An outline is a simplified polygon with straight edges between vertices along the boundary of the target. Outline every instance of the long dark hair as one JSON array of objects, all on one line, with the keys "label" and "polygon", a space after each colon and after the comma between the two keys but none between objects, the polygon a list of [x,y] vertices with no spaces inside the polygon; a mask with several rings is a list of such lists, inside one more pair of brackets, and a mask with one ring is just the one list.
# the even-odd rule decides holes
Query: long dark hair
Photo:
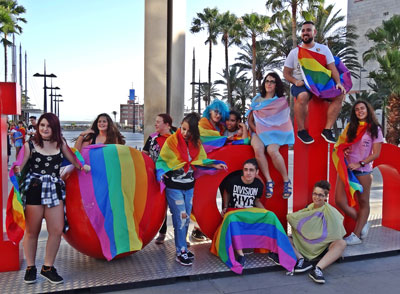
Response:
[{"label": "long dark hair", "polygon": [[92,140],[99,135],[99,130],[97,125],[100,118],[101,117],[105,117],[108,123],[107,130],[106,140],[103,144],[115,144],[117,140],[117,144],[125,144],[124,136],[120,133],[118,129],[115,125],[110,116],[106,113],[100,113],[92,124],[91,128],[94,132],[94,134],[89,134],[85,137],[84,142],[90,141]]},{"label": "long dark hair", "polygon": [[188,123],[189,127],[190,136],[190,140],[196,148],[198,148],[200,143],[200,134],[198,126],[198,123],[200,118],[198,114],[194,112],[190,113],[183,118],[182,123],[184,122]]},{"label": "long dark hair", "polygon": [[275,94],[279,97],[283,97],[284,95],[284,86],[282,81],[278,74],[274,72],[269,72],[265,77],[261,85],[261,90],[260,88],[261,96],[265,98],[267,93],[265,87],[265,83],[268,76],[275,78],[276,84],[275,90]]},{"label": "long dark hair", "polygon": [[351,142],[355,139],[357,131],[359,125],[359,121],[356,115],[355,111],[355,107],[359,104],[361,103],[365,105],[367,109],[367,113],[366,122],[371,125],[370,126],[369,131],[374,139],[378,137],[378,129],[380,125],[375,115],[374,109],[373,108],[369,102],[362,100],[357,100],[352,107],[351,111],[349,128],[348,129],[347,133],[348,141]]},{"label": "long dark hair", "polygon": [[57,144],[57,148],[61,148],[60,147],[63,143],[63,139],[61,134],[61,130],[59,118],[55,115],[52,113],[45,113],[40,116],[36,127],[37,131],[36,134],[32,138],[35,144],[43,148],[43,139],[39,131],[40,124],[43,119],[46,119],[52,131],[52,134],[50,138],[50,142],[56,142]]},{"label": "long dark hair", "polygon": [[175,132],[177,129],[176,127],[172,125],[173,119],[172,121],[172,117],[169,114],[165,113],[161,113],[161,114],[156,115],[162,118],[164,123],[167,124],[169,124],[171,130]]}]

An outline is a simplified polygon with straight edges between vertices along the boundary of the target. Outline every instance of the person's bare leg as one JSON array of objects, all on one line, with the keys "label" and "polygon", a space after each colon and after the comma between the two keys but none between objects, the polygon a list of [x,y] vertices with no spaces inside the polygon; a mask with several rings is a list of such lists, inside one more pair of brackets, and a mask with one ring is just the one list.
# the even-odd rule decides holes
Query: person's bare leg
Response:
[{"label": "person's bare leg", "polygon": [[301,254],[296,248],[294,245],[294,243],[292,237],[289,237],[289,240],[292,246],[298,261],[299,259],[304,258]]},{"label": "person's bare leg", "polygon": [[297,127],[298,131],[304,130],[305,128],[305,120],[307,116],[308,112],[308,104],[309,100],[311,97],[309,93],[307,92],[301,92],[297,97],[295,100],[294,107],[294,113],[297,123]]},{"label": "person's bare leg", "polygon": [[337,179],[335,191],[335,202],[338,207],[347,215],[354,219],[355,221],[357,218],[357,212],[355,208],[349,206],[347,197],[343,181],[341,180],[339,176],[337,176]]},{"label": "person's bare leg", "polygon": [[269,170],[268,165],[267,159],[265,155],[265,147],[263,143],[256,134],[254,134],[251,140],[251,144],[254,150],[255,156],[258,164],[261,171],[267,181],[272,181]]},{"label": "person's bare leg", "polygon": [[343,252],[346,247],[346,242],[342,239],[335,241],[331,243],[328,249],[328,251],[323,257],[317,264],[318,267],[323,270],[342,256]]},{"label": "person's bare leg", "polygon": [[276,168],[281,175],[283,179],[285,182],[289,181],[289,180],[285,164],[284,160],[282,156],[279,151],[280,146],[276,144],[272,144],[267,147],[267,151],[272,160],[273,163],[275,168]]},{"label": "person's bare leg", "polygon": [[45,216],[48,234],[48,238],[46,246],[46,250],[44,264],[46,266],[53,266],[59,247],[61,241],[61,237],[64,225],[64,218],[63,201],[60,201],[60,205],[51,208],[45,207]]},{"label": "person's bare leg", "polygon": [[42,221],[44,214],[44,206],[40,205],[26,205],[25,212],[25,224],[26,224],[24,237],[23,241],[23,245],[27,266],[31,266],[35,265],[35,260],[37,248],[38,237],[41,229]]},{"label": "person's bare leg", "polygon": [[370,173],[369,175],[359,176],[357,177],[360,183],[363,187],[363,193],[357,196],[358,198],[359,208],[356,225],[354,230],[354,234],[356,234],[359,238],[364,225],[367,223],[370,212],[370,190],[372,182],[372,176]]},{"label": "person's bare leg", "polygon": [[342,106],[343,98],[346,96],[342,94],[332,99],[327,111],[327,118],[326,122],[325,129],[331,129],[337,118],[341,110]]}]

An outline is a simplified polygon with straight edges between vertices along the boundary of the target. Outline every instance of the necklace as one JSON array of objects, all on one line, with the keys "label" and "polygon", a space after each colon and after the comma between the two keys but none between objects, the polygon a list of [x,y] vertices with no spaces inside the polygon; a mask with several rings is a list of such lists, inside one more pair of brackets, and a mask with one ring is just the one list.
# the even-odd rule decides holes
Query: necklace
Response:
[{"label": "necklace", "polygon": [[43,139],[42,137],[42,141],[48,141],[49,143],[50,139]]}]

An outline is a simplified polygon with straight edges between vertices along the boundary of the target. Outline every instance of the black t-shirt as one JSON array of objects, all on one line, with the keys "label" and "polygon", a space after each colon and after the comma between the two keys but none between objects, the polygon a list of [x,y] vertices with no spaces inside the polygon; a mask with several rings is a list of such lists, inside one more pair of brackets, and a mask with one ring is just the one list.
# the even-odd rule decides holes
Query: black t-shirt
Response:
[{"label": "black t-shirt", "polygon": [[228,207],[233,208],[249,208],[255,206],[255,199],[261,197],[263,190],[263,183],[257,178],[250,184],[245,184],[242,180],[240,174],[232,176],[227,182],[226,185],[226,190],[229,195],[229,200]]}]

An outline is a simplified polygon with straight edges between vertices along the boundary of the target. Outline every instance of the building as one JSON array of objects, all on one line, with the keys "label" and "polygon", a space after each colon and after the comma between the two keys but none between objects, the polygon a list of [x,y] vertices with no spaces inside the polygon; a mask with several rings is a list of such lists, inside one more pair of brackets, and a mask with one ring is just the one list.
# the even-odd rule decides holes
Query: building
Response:
[{"label": "building", "polygon": [[362,59],[362,54],[374,44],[368,40],[365,35],[369,29],[374,29],[379,26],[381,26],[383,20],[389,20],[393,15],[400,14],[400,4],[399,0],[348,0],[347,24],[356,26],[356,32],[359,37],[356,43],[355,49],[358,51],[358,59],[363,68],[360,70],[361,78],[357,79],[353,78],[353,90],[368,90],[370,89],[366,83],[370,81],[368,78],[369,72],[378,69],[378,63],[370,61],[364,65]]},{"label": "building", "polygon": [[135,122],[136,130],[142,131],[141,130],[143,129],[144,113],[144,105],[142,104],[134,103],[133,100],[129,100],[128,99],[127,104],[120,104],[120,123],[123,127],[124,126],[132,127],[133,123],[134,111],[135,113]]}]

